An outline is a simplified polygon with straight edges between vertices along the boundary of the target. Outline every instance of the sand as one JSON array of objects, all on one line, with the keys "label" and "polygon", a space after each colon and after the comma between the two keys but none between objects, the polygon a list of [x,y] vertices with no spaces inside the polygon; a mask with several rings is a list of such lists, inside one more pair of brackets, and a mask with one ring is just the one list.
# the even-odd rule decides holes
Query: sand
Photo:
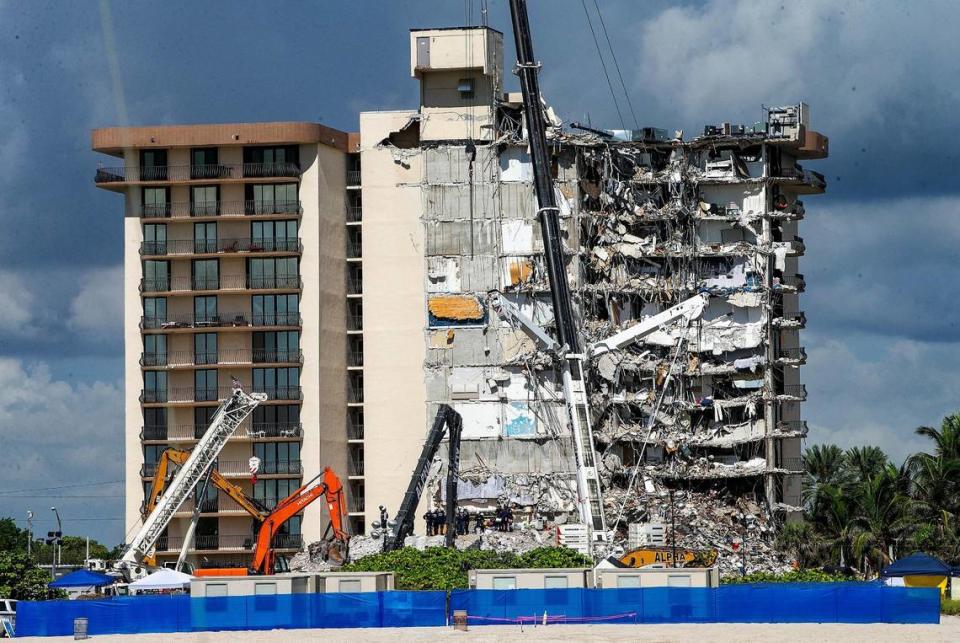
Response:
[{"label": "sand", "polygon": [[[943,617],[940,625],[765,624],[601,625],[552,625],[544,627],[494,626],[471,626],[469,632],[459,632],[449,628],[320,629],[241,632],[217,632],[186,634],[158,634],[97,636],[90,639],[111,642],[176,643],[181,642],[222,643],[244,641],[253,643],[282,641],[338,643],[429,641],[454,641],[461,643],[480,641],[502,641],[512,643],[527,641],[580,641],[593,642],[624,641],[649,641],[756,642],[761,643],[805,641],[835,642],[870,642],[925,643],[960,641],[960,617]],[[16,639],[49,642],[74,640],[71,636]]]}]

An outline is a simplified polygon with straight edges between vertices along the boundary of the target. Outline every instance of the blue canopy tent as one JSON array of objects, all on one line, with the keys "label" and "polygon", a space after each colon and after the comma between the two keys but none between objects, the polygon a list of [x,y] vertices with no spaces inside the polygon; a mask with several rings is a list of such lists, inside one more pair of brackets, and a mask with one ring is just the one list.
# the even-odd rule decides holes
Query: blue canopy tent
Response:
[{"label": "blue canopy tent", "polygon": [[48,587],[63,589],[81,587],[100,587],[112,584],[115,578],[97,572],[81,569],[66,575],[48,584]]},{"label": "blue canopy tent", "polygon": [[881,577],[926,576],[947,576],[951,574],[952,568],[935,557],[918,552],[901,559],[888,566],[881,571]]}]

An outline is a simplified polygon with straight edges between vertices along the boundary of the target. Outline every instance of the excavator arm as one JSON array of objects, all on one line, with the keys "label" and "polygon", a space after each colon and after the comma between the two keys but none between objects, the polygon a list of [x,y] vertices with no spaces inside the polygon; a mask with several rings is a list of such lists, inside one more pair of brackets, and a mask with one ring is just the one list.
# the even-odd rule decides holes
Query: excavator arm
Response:
[{"label": "excavator arm", "polygon": [[[151,491],[144,508],[145,516],[153,511],[159,497],[165,489],[169,464],[183,465],[189,457],[190,452],[174,449],[167,449],[162,453],[157,465],[157,469]],[[261,521],[271,512],[256,500],[249,497],[244,493],[241,487],[232,483],[225,478],[217,470],[211,470],[210,475],[210,483],[230,497],[256,520]]]},{"label": "excavator arm", "polygon": [[327,534],[332,528],[333,536],[328,553],[338,563],[346,559],[349,536],[345,529],[347,511],[342,483],[338,476],[327,466],[322,473],[283,499],[263,521],[259,529],[251,567],[257,574],[273,574],[276,560],[273,548],[273,539],[282,525],[321,496],[325,497],[330,517],[330,522]]}]

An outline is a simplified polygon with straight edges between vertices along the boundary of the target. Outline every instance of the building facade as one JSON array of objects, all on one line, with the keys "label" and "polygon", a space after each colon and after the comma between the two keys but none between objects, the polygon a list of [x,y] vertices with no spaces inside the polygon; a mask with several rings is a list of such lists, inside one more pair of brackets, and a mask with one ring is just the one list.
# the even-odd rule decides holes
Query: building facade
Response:
[{"label": "building facade", "polygon": [[[230,394],[231,378],[237,378],[246,390],[264,392],[268,397],[241,426],[220,455],[216,468],[268,508],[329,466],[346,471],[347,443],[346,217],[350,135],[313,123],[264,123],[99,129],[93,132],[93,149],[118,159],[96,171],[96,185],[124,196],[124,212],[126,531],[135,529],[161,453],[167,448],[190,449],[205,431],[220,401]],[[203,496],[192,555],[223,564],[247,563],[252,548],[253,518],[212,486]],[[293,551],[321,536],[321,502],[286,524],[275,545],[282,551]],[[159,561],[176,558],[195,506],[188,501],[157,545]],[[254,455],[262,462],[254,485],[249,462]]]},{"label": "building facade", "polygon": [[[801,442],[807,431],[800,409],[806,394],[798,372],[806,357],[798,334],[806,322],[798,301],[805,285],[797,263],[805,248],[797,227],[804,214],[803,196],[824,191],[824,178],[798,162],[826,157],[827,139],[810,129],[808,107],[799,104],[766,111],[760,124],[707,126],[702,136],[686,141],[655,129],[635,131],[576,131],[551,123],[549,134],[567,255],[567,271],[585,343],[595,342],[700,292],[710,296],[705,314],[687,326],[665,329],[637,345],[590,360],[588,375],[595,443],[600,459],[608,523],[619,516],[625,523],[662,517],[663,498],[675,487],[703,497],[751,497],[777,518],[797,513],[801,502]],[[362,113],[360,117],[365,319],[365,459],[368,506],[398,506],[438,403],[451,404],[464,418],[460,499],[488,511],[505,500],[547,520],[573,511],[576,496],[573,449],[554,358],[537,347],[524,331],[491,309],[487,293],[496,290],[549,330],[552,314],[519,95],[503,93],[502,34],[489,28],[411,31],[411,75],[419,81],[421,104],[418,110]],[[435,503],[443,494],[438,483],[425,494]]]}]

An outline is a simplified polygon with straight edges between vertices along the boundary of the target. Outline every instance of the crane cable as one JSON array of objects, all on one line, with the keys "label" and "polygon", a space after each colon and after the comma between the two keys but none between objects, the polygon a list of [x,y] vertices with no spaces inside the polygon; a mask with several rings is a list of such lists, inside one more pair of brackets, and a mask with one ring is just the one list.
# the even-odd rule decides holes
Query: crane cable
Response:
[{"label": "crane cable", "polygon": [[599,18],[600,24],[618,75],[622,89],[631,113],[636,128],[640,129],[639,123],[628,91],[625,84],[618,61],[602,16],[601,10],[597,0],[593,0]]},{"label": "crane cable", "polygon": [[595,30],[586,5],[586,0],[581,0],[589,28],[593,38],[598,54],[603,72],[607,82],[622,129],[627,130],[625,124],[618,100],[606,66]]}]

